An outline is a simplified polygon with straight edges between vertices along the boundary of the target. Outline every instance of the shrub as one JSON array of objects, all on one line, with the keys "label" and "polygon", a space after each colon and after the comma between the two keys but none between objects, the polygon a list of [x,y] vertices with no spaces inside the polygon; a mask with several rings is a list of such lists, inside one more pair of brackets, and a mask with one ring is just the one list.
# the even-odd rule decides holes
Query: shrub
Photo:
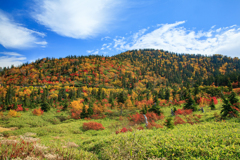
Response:
[{"label": "shrub", "polygon": [[131,123],[132,122],[136,124],[140,124],[145,122],[144,116],[141,114],[137,113],[133,115],[130,115],[130,117],[128,117],[128,119]]},{"label": "shrub", "polygon": [[184,109],[186,110],[182,109],[177,109],[179,110],[175,111],[175,115],[188,115],[192,113],[192,109]]},{"label": "shrub", "polygon": [[152,121],[148,123],[147,128],[150,129],[154,128],[154,127],[158,129],[159,128],[163,128],[163,126],[159,124],[158,124],[154,121]]},{"label": "shrub", "polygon": [[119,131],[114,132],[117,134],[120,133],[124,133],[129,131],[132,132],[132,129],[130,128],[128,129],[124,127],[125,128],[123,128]]},{"label": "shrub", "polygon": [[199,123],[202,116],[202,115],[195,114],[193,115],[194,114],[186,115],[185,113],[184,118],[184,120],[182,117],[178,116],[175,117],[174,121],[174,125],[183,124],[188,123],[192,125],[196,123]]},{"label": "shrub", "polygon": [[81,115],[82,111],[80,110],[70,110],[72,111],[71,116],[72,118],[77,119],[81,119]]},{"label": "shrub", "polygon": [[168,128],[173,129],[174,127],[172,120],[172,118],[170,117],[166,119],[165,127],[166,126]]},{"label": "shrub", "polygon": [[45,112],[40,108],[36,109],[35,108],[32,112],[33,114],[39,116],[43,114]]},{"label": "shrub", "polygon": [[21,114],[14,110],[11,110],[11,108],[8,114],[9,116],[14,117],[20,117],[21,115]]},{"label": "shrub", "polygon": [[182,117],[176,116],[174,120],[174,125],[183,124],[187,123],[181,118]]},{"label": "shrub", "polygon": [[44,102],[41,104],[41,108],[44,112],[48,112],[50,109],[50,105],[48,103]]},{"label": "shrub", "polygon": [[22,105],[17,105],[17,107],[16,111],[23,111],[23,109]]},{"label": "shrub", "polygon": [[103,126],[101,123],[93,122],[85,122],[87,123],[83,123],[83,129],[87,131],[88,130],[103,130],[106,128],[104,127]]},{"label": "shrub", "polygon": [[[137,114],[132,115],[131,114],[129,118],[128,116],[128,119],[129,121],[135,123],[133,124],[138,124],[145,123],[145,119],[143,115],[144,114],[135,113]],[[147,120],[151,122],[152,121],[158,121],[156,120],[164,119],[164,115],[162,113],[160,116],[157,114],[153,112],[149,112],[147,113],[146,114]]]},{"label": "shrub", "polygon": [[103,119],[107,116],[103,114],[102,115],[98,114],[94,114],[90,116],[90,118],[95,119]]},{"label": "shrub", "polygon": [[136,129],[140,130],[144,130],[145,129],[141,126],[140,126]]}]

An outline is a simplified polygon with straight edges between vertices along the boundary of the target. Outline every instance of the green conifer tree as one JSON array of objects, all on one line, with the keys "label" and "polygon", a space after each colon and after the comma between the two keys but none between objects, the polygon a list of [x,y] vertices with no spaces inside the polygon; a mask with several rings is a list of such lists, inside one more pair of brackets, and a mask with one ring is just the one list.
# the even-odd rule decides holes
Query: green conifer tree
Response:
[{"label": "green conifer tree", "polygon": [[231,79],[228,79],[228,83],[227,84],[229,91],[232,91],[233,88],[231,83],[230,80]]},{"label": "green conifer tree", "polygon": [[166,120],[165,125],[167,128],[173,129],[174,127],[173,120],[172,122],[172,117],[168,117]]},{"label": "green conifer tree", "polygon": [[189,93],[187,98],[185,106],[182,108],[187,109],[192,109],[193,111],[197,111],[197,107],[194,100],[192,98],[190,93]]},{"label": "green conifer tree", "polygon": [[216,109],[213,98],[211,101],[211,103],[209,107],[212,109],[210,110],[215,110]]},{"label": "green conifer tree", "polygon": [[123,106],[125,102],[127,99],[127,98],[124,93],[124,91],[123,91],[119,93],[118,98],[118,103],[121,103],[121,110],[120,114],[122,117],[122,114]]}]

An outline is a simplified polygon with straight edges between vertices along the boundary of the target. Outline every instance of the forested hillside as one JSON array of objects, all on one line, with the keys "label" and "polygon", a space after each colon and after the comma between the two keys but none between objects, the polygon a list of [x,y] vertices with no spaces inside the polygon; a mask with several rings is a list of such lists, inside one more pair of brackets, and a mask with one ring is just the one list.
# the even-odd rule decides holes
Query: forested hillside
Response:
[{"label": "forested hillside", "polygon": [[193,84],[194,83],[206,85],[210,85],[214,82],[216,86],[223,85],[221,86],[227,85],[229,77],[231,82],[237,82],[240,75],[240,60],[237,58],[232,58],[225,56],[219,55],[207,56],[191,54],[185,54],[171,53],[167,51],[159,50],[154,50],[146,49],[144,50],[134,50],[119,54],[120,55],[114,56],[122,61],[126,61],[130,60],[133,65],[140,67],[140,79],[148,79],[148,75],[154,77],[155,79],[160,78],[166,80],[166,84],[171,86],[176,83],[177,84],[183,84],[186,86],[187,83]]},{"label": "forested hillside", "polygon": [[237,58],[232,58],[220,55],[207,56],[171,53],[161,50],[145,50],[138,50],[128,51],[112,57],[92,56],[82,57],[71,56],[64,58],[57,59],[53,58],[44,58],[33,63],[29,64],[26,63],[19,67],[12,66],[10,69],[4,68],[2,72],[0,72],[0,83],[3,85],[7,85],[11,84],[24,86],[29,85],[39,85],[58,84],[60,83],[65,85],[86,86],[98,87],[100,85],[111,88],[116,87],[134,89],[140,82],[148,87],[182,85],[187,86],[187,84],[192,86],[196,83],[199,85],[212,85],[214,82],[216,86],[226,86],[229,78],[232,84],[237,82],[240,78],[240,60]]}]

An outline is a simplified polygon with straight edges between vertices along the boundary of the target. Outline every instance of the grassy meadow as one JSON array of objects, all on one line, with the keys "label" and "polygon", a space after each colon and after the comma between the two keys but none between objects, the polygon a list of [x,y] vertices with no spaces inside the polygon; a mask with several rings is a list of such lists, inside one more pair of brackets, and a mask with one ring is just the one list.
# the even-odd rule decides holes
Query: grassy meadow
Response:
[{"label": "grassy meadow", "polygon": [[[1,145],[0,154],[2,159],[20,159],[14,156],[20,154],[15,150],[22,149],[26,159],[35,159],[63,159],[153,159],[216,159],[239,159],[240,155],[240,118],[235,118],[227,119],[223,121],[219,117],[222,106],[220,98],[215,110],[211,110],[208,106],[204,107],[204,113],[197,111],[193,113],[202,115],[199,123],[191,125],[187,123],[175,125],[172,130],[164,125],[166,118],[171,117],[171,110],[174,106],[161,108],[165,118],[157,121],[162,127],[158,128],[147,129],[144,123],[132,125],[127,118],[131,112],[126,110],[123,111],[123,116],[119,117],[119,110],[114,110],[102,119],[93,119],[89,120],[85,119],[70,119],[68,110],[59,112],[54,108],[40,116],[33,115],[31,110],[21,112],[21,117],[9,117],[5,111],[1,116],[0,125],[1,136],[0,145]],[[101,123],[105,129],[103,130],[83,130],[83,123],[91,121]],[[120,130],[124,127],[133,131],[116,134],[116,130]],[[175,106],[178,109],[183,106]],[[145,129],[139,130],[140,126]]]}]

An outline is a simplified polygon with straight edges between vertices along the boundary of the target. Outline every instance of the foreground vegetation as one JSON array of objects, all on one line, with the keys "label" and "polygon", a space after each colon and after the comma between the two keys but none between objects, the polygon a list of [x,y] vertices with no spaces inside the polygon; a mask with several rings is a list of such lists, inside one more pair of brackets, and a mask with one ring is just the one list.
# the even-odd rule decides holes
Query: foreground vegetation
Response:
[{"label": "foreground vegetation", "polygon": [[[2,114],[0,123],[2,127],[17,127],[17,130],[3,132],[1,140],[1,154],[5,158],[10,158],[17,154],[16,149],[23,148],[24,155],[18,156],[23,159],[27,157],[37,157],[40,159],[127,159],[152,159],[156,158],[165,159],[238,159],[240,155],[240,122],[239,118],[234,118],[223,120],[220,119],[220,112],[222,108],[222,104],[219,98],[219,102],[216,106],[216,110],[213,110],[209,107],[205,107],[205,112],[197,111],[193,114],[198,114],[203,115],[198,123],[192,125],[188,123],[184,124],[176,124],[173,129],[168,128],[165,122],[168,117],[175,119],[176,116],[171,116],[171,107],[163,107],[162,110],[166,118],[155,121],[162,127],[149,129],[146,128],[144,123],[131,123],[127,117],[132,113],[126,109],[123,113],[123,117],[119,116],[119,110],[112,110],[111,114],[106,112],[107,117],[100,119],[93,119],[89,120],[85,119],[72,119],[69,115],[69,111],[64,111],[58,112],[54,108],[40,116],[35,115],[29,110],[21,113],[21,117],[11,117],[7,116],[7,111]],[[83,124],[92,121],[100,123],[104,126],[104,130],[83,130]],[[171,106],[177,109],[182,109],[182,106]],[[125,131],[121,132],[123,128],[131,129],[131,131]],[[115,131],[120,131],[118,135]]]}]

